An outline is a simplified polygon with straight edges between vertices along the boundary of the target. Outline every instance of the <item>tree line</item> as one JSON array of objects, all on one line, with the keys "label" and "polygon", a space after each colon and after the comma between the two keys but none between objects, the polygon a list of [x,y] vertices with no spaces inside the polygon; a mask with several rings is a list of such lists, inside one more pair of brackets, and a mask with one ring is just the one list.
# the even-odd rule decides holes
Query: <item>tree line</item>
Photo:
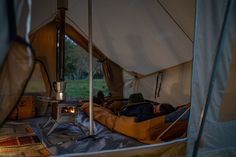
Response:
[{"label": "tree line", "polygon": [[[88,79],[89,77],[89,56],[88,52],[80,46],[78,45],[74,42],[68,37],[66,35],[65,42],[65,78],[68,80],[73,80]],[[103,79],[102,65],[98,62],[96,58],[93,57],[93,78],[96,79]]]}]

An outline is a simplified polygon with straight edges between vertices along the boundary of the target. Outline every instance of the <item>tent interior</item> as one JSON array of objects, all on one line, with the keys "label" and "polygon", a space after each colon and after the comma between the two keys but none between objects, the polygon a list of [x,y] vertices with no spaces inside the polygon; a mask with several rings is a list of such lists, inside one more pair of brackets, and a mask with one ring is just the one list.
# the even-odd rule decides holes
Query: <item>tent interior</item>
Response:
[{"label": "tent interior", "polygon": [[[234,103],[236,99],[235,66],[236,56],[235,41],[235,28],[236,2],[232,0],[147,0],[143,1],[127,0],[87,0],[36,0],[30,1],[2,0],[0,7],[0,17],[3,21],[0,26],[0,46],[0,91],[0,156],[149,156],[216,156],[236,156],[236,135],[232,133],[236,128],[236,112]],[[135,116],[121,115],[121,111],[141,104],[147,105],[164,104],[169,104],[173,107],[174,111],[137,122]],[[82,91],[82,86],[73,97],[69,93],[82,84],[81,77],[86,81],[86,97],[79,95]],[[96,83],[95,74],[101,74],[104,84],[95,90]],[[131,104],[131,98],[134,94],[142,96],[142,101]],[[101,103],[98,93],[104,89]],[[101,69],[96,71],[93,65]],[[79,52],[85,54],[78,57]],[[75,50],[77,55],[72,54]]]}]

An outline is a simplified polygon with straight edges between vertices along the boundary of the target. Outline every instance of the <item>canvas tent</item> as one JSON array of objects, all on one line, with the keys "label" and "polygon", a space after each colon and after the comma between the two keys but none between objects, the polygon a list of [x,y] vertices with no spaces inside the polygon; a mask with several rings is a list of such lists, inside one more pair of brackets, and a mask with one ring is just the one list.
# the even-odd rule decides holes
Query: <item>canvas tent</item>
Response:
[{"label": "canvas tent", "polygon": [[[188,0],[156,0],[139,1],[115,0],[107,1],[93,1],[93,27],[95,48],[94,53],[97,58],[104,61],[103,66],[107,83],[114,97],[126,97],[133,92],[142,92],[146,99],[162,102],[166,102],[176,105],[187,103],[191,101],[191,110],[187,140],[187,156],[192,156],[195,143],[199,144],[198,156],[236,156],[235,145],[235,113],[234,107],[235,93],[235,16],[236,4],[234,0]],[[8,21],[9,17],[5,1],[1,1],[1,17],[2,21],[0,32],[1,46],[1,73],[0,78],[2,83],[0,106],[1,113],[5,113],[0,116],[0,122],[3,123],[7,115],[14,107],[22,92],[33,67],[30,63],[33,59],[28,47],[23,50],[24,62],[16,62],[14,67],[7,68],[6,56],[10,56],[9,47]],[[48,1],[34,1],[32,3],[32,18],[30,36],[32,46],[35,50],[37,58],[41,58],[47,67],[51,81],[55,80],[55,75],[56,20],[56,0]],[[87,14],[87,0],[69,0],[66,21],[66,34],[85,48],[88,48],[86,39],[88,35]],[[18,33],[23,37],[28,27],[25,23],[28,11],[26,3],[19,1],[15,8]],[[23,67],[22,80],[16,79],[15,66]],[[9,86],[16,82],[20,82],[19,86]],[[110,153],[104,152],[100,156],[105,156]],[[159,97],[155,92],[160,88]],[[115,151],[114,155],[120,153]],[[181,141],[183,145],[186,141]]]},{"label": "canvas tent", "polygon": [[[116,1],[107,3],[106,1],[97,3],[95,0],[93,15],[93,38],[95,45],[103,54],[98,56],[101,61],[106,58],[126,70],[118,73],[118,66],[114,76],[118,80],[117,87],[110,86],[115,89],[111,91],[114,96],[118,95],[118,97],[123,95],[121,92],[123,91],[126,97],[135,90],[134,88],[135,80],[130,73],[134,72],[140,75],[140,84],[144,84],[141,90],[145,90],[144,95],[149,99],[155,99],[153,95],[155,89],[153,84],[145,87],[145,82],[155,82],[158,71],[172,67],[180,64],[189,62],[191,59],[193,31],[194,17],[194,1],[187,1],[177,4],[164,2],[160,4],[154,1],[144,2],[126,2]],[[43,6],[44,3],[36,1],[32,4],[34,9],[44,7],[44,12],[39,15],[38,9],[32,10],[32,19],[39,19],[37,20],[32,20],[32,32],[31,39],[36,41],[32,43],[40,43],[36,40],[42,40],[49,45],[56,45],[48,42],[54,42],[47,33],[46,27],[50,27],[48,23],[54,20],[57,12],[56,7],[56,1],[52,1],[47,6]],[[75,41],[82,43],[78,33],[85,37],[88,32],[87,19],[87,5],[86,1],[69,1],[68,11],[66,11],[66,21],[68,24],[67,34]],[[177,78],[167,81],[174,83],[176,79],[180,82],[189,82],[184,85],[186,97],[190,95],[189,85],[190,81],[189,77],[191,69],[189,65],[185,66],[183,65],[181,71],[186,71],[183,76],[174,74]],[[123,80],[129,80],[124,83],[126,87],[134,87],[123,90],[121,88],[123,83],[120,77],[124,77]],[[52,53],[45,52],[49,58],[55,58]],[[170,94],[170,84],[168,89],[164,89],[166,95]],[[162,8],[169,8],[170,17]],[[184,100],[181,102],[173,102],[180,104],[186,103],[190,100]],[[47,37],[40,38],[40,37],[44,30]],[[123,27],[122,23],[129,23],[126,21],[134,21]],[[179,68],[169,73],[178,73]],[[51,27],[55,28],[56,23],[51,23]],[[125,8],[126,12],[120,12],[121,8]],[[177,85],[176,90],[183,88]],[[110,5],[105,10],[104,5]],[[55,73],[54,76],[50,79],[55,80]],[[171,16],[177,16],[175,15],[180,14],[177,18]],[[36,53],[41,51],[36,48]],[[56,70],[50,69],[50,73]],[[153,34],[160,34],[160,36],[156,36]],[[80,46],[87,48],[83,44]],[[165,53],[165,58],[161,55]],[[142,55],[145,50],[145,56]],[[146,91],[152,91],[148,94]],[[150,14],[156,16],[148,16]],[[184,3],[184,6],[179,5]],[[100,52],[93,52],[96,54]],[[47,51],[51,51],[49,48]],[[182,43],[177,43],[177,41]],[[156,50],[158,46],[158,51]],[[117,90],[122,90],[118,92]]]}]

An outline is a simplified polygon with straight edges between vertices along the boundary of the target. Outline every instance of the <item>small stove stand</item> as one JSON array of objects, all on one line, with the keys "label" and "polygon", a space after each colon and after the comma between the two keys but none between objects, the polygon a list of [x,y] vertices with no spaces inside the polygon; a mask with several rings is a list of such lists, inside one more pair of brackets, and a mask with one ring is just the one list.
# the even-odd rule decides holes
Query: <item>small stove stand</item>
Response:
[{"label": "small stove stand", "polygon": [[[75,124],[76,117],[78,113],[78,108],[77,106],[78,104],[74,102],[73,103],[67,102],[56,102],[52,103],[52,112],[50,117],[47,122],[43,125],[43,129],[51,123],[53,123],[53,125],[49,130],[47,134],[48,137],[60,124],[71,123]],[[82,128],[80,128],[82,132],[83,132]]]}]

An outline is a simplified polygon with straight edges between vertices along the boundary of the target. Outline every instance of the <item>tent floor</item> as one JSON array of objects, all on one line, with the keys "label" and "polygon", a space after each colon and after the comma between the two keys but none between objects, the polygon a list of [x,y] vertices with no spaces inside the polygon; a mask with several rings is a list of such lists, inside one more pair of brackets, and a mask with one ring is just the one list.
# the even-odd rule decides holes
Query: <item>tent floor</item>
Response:
[{"label": "tent floor", "polygon": [[[7,129],[5,128],[16,128],[21,130],[22,137],[26,135],[22,130],[28,130],[22,127],[31,127],[32,132],[31,135],[37,136],[41,145],[46,147],[45,148],[44,152],[46,156],[48,152],[52,155],[58,155],[74,153],[90,152],[94,152],[104,150],[108,150],[115,149],[124,148],[143,145],[145,145],[135,140],[125,136],[118,133],[113,132],[96,122],[94,122],[94,136],[87,136],[89,132],[89,121],[87,117],[86,117],[84,113],[80,113],[76,119],[76,125],[71,123],[67,124],[62,124],[57,127],[49,136],[46,135],[49,130],[53,124],[49,124],[47,127],[43,128],[42,127],[48,119],[48,117],[43,117],[31,119],[26,120],[18,122],[6,122],[0,129],[0,151],[1,149],[1,140],[7,138],[4,138],[5,134],[4,133]],[[32,147],[34,145],[24,145],[28,147]],[[40,154],[42,149],[38,150]],[[12,137],[9,133],[7,134]],[[17,136],[19,135],[17,132]],[[27,153],[23,153],[27,155]]]}]

